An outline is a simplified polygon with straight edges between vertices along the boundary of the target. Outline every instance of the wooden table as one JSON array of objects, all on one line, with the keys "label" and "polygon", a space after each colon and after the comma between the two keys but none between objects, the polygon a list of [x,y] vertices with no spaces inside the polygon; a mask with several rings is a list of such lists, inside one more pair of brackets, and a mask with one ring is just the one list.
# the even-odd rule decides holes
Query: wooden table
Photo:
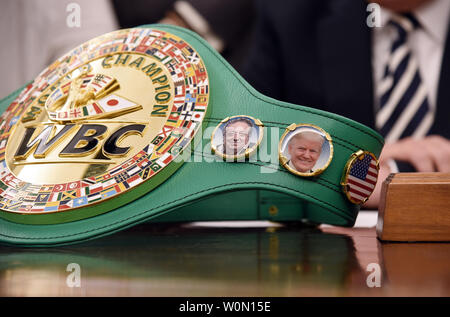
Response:
[{"label": "wooden table", "polygon": [[[450,296],[450,243],[381,243],[376,237],[375,228],[348,228],[328,227],[310,228],[288,227],[244,228],[213,228],[184,225],[157,225],[145,224],[104,238],[73,246],[39,249],[0,247],[0,296],[214,296],[285,296],[289,297],[306,296]],[[71,272],[65,271],[69,263],[79,263],[81,287],[68,287],[66,280]],[[375,282],[372,262],[380,268],[380,287],[368,287],[367,279]]]}]

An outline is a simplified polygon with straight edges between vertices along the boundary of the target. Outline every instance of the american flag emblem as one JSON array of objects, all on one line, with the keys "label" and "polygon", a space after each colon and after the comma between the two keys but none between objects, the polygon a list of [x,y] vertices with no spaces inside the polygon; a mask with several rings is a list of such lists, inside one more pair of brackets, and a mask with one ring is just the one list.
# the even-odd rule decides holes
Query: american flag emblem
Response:
[{"label": "american flag emblem", "polygon": [[364,203],[372,193],[375,187],[377,181],[378,173],[377,160],[371,153],[366,152],[362,156],[358,155],[350,165],[346,183],[346,192],[348,197],[352,202],[357,204]]}]

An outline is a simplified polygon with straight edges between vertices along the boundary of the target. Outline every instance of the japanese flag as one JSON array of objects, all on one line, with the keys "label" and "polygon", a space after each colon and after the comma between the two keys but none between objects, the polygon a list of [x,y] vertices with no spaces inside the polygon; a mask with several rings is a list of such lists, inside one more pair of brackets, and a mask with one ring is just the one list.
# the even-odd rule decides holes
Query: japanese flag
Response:
[{"label": "japanese flag", "polygon": [[141,106],[129,100],[114,94],[112,94],[108,96],[97,101],[97,104],[101,106],[105,113],[109,113],[119,111],[136,109],[141,108]]}]

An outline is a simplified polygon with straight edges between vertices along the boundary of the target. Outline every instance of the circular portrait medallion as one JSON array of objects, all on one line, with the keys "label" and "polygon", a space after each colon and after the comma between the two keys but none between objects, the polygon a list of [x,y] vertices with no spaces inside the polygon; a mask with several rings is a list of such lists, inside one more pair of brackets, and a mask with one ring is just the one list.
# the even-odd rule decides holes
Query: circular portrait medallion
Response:
[{"label": "circular portrait medallion", "polygon": [[217,155],[227,160],[230,159],[235,160],[241,158],[248,158],[255,152],[263,137],[263,125],[260,120],[244,115],[236,115],[238,116],[228,117],[221,121],[212,133],[211,142],[212,151]]},{"label": "circular portrait medallion", "polygon": [[333,147],[331,138],[329,134],[319,127],[307,124],[291,124],[282,136],[279,145],[279,154],[280,164],[293,174],[300,176],[313,176],[321,174],[329,165],[333,156]]}]

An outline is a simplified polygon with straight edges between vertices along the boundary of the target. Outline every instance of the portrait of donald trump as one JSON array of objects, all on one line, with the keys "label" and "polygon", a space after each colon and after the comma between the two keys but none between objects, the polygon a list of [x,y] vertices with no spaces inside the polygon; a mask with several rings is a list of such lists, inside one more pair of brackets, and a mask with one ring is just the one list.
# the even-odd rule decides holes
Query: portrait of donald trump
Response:
[{"label": "portrait of donald trump", "polygon": [[313,127],[305,126],[300,126],[286,136],[282,142],[282,154],[285,159],[285,167],[294,172],[300,174],[311,175],[327,166],[330,159],[330,144],[323,132]]}]

